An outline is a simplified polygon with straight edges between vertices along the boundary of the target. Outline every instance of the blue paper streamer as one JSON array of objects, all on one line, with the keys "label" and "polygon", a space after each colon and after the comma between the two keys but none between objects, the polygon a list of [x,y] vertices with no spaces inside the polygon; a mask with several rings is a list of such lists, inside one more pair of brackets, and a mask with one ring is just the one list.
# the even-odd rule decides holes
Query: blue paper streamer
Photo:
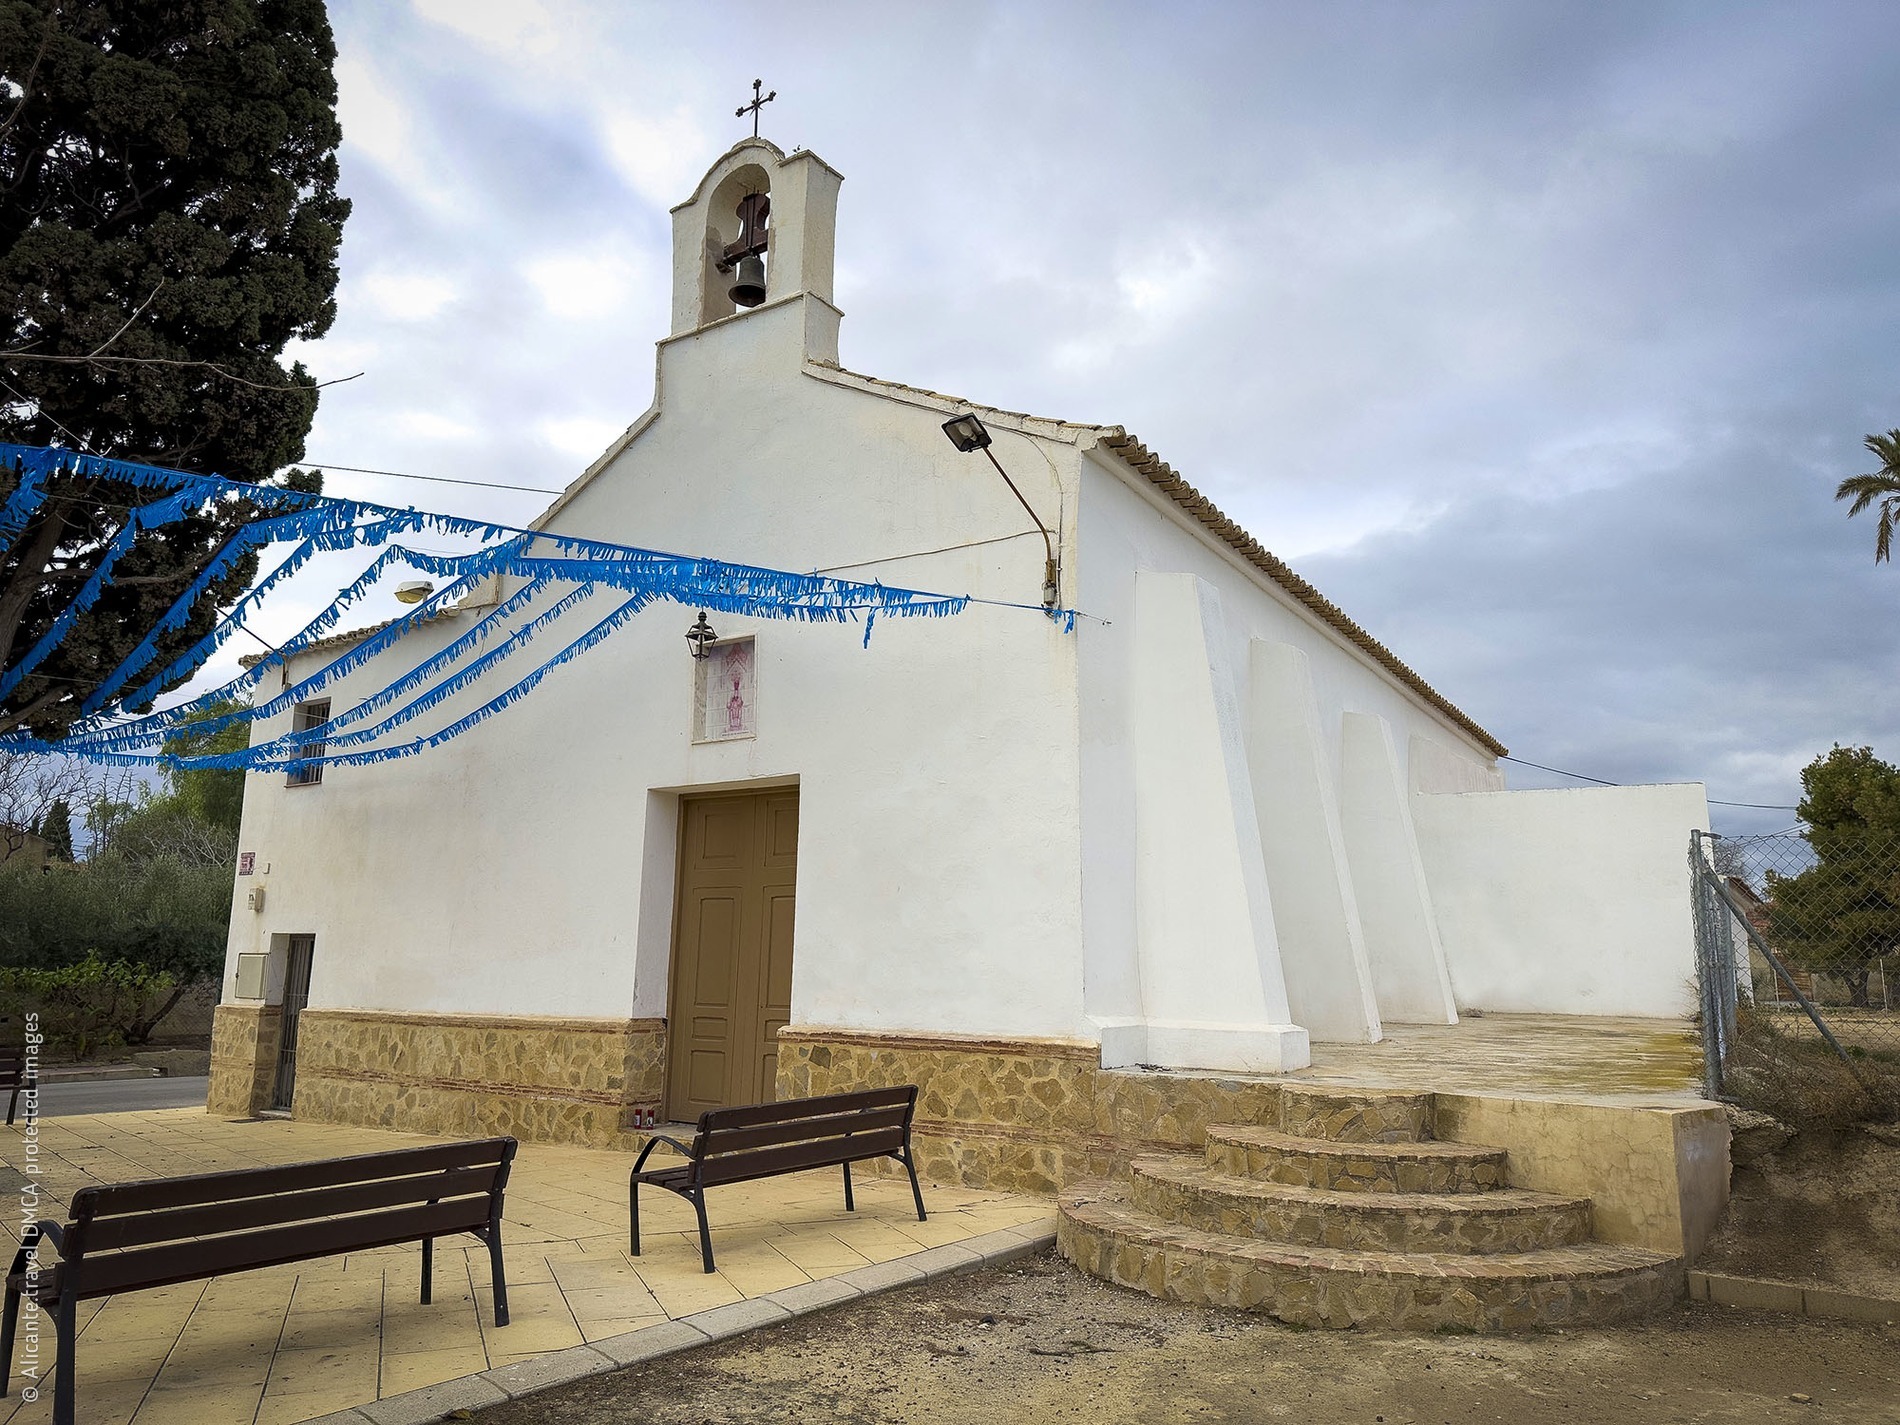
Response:
[{"label": "blue paper streamer", "polygon": [[[219,502],[246,499],[263,514],[232,538],[86,699],[65,740],[46,744],[21,731],[0,736],[0,749],[61,752],[112,765],[269,771],[362,765],[408,757],[447,742],[524,697],[550,674],[608,638],[647,605],[660,600],[732,615],[829,624],[863,619],[866,648],[877,616],[948,617],[964,611],[972,598],[771,569],[203,476],[71,451],[0,444],[0,459],[18,473],[18,483],[0,509],[0,538],[11,539],[30,524],[54,473],[119,482],[152,495],[134,509],[91,578],[25,657],[0,678],[1,697],[39,665],[110,585],[114,569],[140,535]],[[370,565],[283,645],[234,679],[158,711],[133,713],[217,653],[269,593],[317,554],[354,548],[378,550]],[[189,724],[196,735],[277,717],[375,663],[492,578],[516,586],[456,637],[392,675],[317,727],[292,730],[233,752],[179,756],[162,751],[163,740]],[[268,699],[205,716],[222,701],[248,701],[270,669],[308,652],[338,626],[345,612],[396,567],[413,568],[446,581],[446,586]],[[626,595],[612,611],[479,706],[432,732],[401,738],[396,734],[458,695],[481,685],[604,590]],[[162,637],[184,624],[212,585],[247,553],[271,543],[291,543],[291,551],[186,651],[151,672]],[[417,532],[473,539],[481,546],[465,554],[435,555],[398,542]],[[1037,609],[1073,631],[1074,611]]]}]

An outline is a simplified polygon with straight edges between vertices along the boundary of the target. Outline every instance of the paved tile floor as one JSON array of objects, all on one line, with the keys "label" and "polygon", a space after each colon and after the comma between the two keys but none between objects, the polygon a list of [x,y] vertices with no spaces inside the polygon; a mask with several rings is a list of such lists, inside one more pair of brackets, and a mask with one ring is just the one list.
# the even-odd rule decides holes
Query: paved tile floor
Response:
[{"label": "paved tile floor", "polygon": [[[929,1222],[916,1222],[907,1181],[858,1175],[855,1214],[844,1213],[838,1170],[822,1170],[725,1188],[708,1197],[718,1272],[702,1273],[691,1206],[667,1193],[642,1194],[643,1256],[627,1255],[626,1153],[524,1144],[511,1174],[504,1227],[512,1324],[493,1327],[486,1249],[470,1237],[437,1241],[433,1305],[419,1305],[419,1248],[397,1247],[109,1298],[80,1306],[79,1414],[90,1425],[284,1425],[484,1370],[1004,1228],[1054,1220],[1047,1200],[925,1184]],[[282,1120],[232,1123],[193,1108],[43,1119],[36,1127],[40,1217],[58,1216],[74,1190],[91,1183],[186,1174],[382,1150],[431,1140],[412,1135]],[[18,1192],[28,1168],[28,1141],[18,1126],[0,1130],[0,1176],[9,1186],[0,1242],[10,1260],[17,1246]],[[22,1403],[19,1378],[0,1407],[0,1425],[31,1425],[50,1420],[52,1339],[49,1321],[40,1346],[44,1388],[38,1403]]]}]

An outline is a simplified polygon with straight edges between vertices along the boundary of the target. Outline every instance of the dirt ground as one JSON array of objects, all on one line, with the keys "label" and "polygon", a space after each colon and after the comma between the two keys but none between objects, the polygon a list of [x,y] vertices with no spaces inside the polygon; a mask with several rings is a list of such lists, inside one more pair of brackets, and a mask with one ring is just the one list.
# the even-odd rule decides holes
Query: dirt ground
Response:
[{"label": "dirt ground", "polygon": [[1717,1234],[1695,1264],[1708,1271],[1821,1285],[1900,1300],[1900,1129],[1889,1128],[1804,1133],[1764,1159],[1735,1171],[1729,1209]]},{"label": "dirt ground", "polygon": [[1689,1304],[1643,1325],[1515,1337],[1435,1336],[1293,1330],[1263,1318],[1165,1303],[1084,1277],[1050,1253],[1004,1267],[954,1275],[478,1413],[479,1425],[740,1425],[771,1421],[839,1422],[843,1425],[982,1425],[1053,1421],[1092,1425],[1161,1425],[1296,1420],[1394,1425],[1561,1421],[1568,1425],[1805,1421],[1900,1422],[1900,1327],[1833,1323]]}]

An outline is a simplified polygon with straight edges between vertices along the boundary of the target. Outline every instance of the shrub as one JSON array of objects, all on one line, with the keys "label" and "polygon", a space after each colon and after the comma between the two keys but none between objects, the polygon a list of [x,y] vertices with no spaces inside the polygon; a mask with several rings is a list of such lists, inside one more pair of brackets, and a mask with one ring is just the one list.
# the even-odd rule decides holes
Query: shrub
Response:
[{"label": "shrub", "polygon": [[179,984],[170,974],[124,960],[105,961],[94,952],[78,963],[53,969],[0,968],[0,1011],[22,1018],[29,1012],[38,1013],[40,1031],[53,1048],[82,1061],[100,1051],[142,1041],[175,1000]]},{"label": "shrub", "polygon": [[1900,1062],[1890,1053],[1850,1045],[1851,1066],[1804,1021],[1792,1029],[1777,1023],[1775,1016],[1743,1006],[1738,1010],[1736,1030],[1723,1080],[1724,1087],[1740,1106],[1768,1114],[1796,1129],[1845,1127],[1858,1122],[1900,1120]]},{"label": "shrub", "polygon": [[194,865],[169,856],[140,861],[108,854],[76,867],[42,871],[0,862],[0,967],[51,969],[77,964],[93,953],[104,960],[133,960],[184,981],[221,972],[230,911],[234,866]]}]

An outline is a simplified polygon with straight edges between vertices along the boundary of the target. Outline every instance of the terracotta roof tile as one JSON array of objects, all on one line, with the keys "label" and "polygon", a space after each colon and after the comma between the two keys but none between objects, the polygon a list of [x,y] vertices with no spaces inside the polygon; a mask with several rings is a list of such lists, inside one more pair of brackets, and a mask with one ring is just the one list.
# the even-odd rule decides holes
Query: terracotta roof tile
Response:
[{"label": "terracotta roof tile", "polygon": [[1437,692],[1399,658],[1211,502],[1143,444],[1120,427],[1105,428],[1100,443],[1175,502],[1316,617],[1361,650],[1496,756],[1505,756],[1508,749],[1460,709]]}]

